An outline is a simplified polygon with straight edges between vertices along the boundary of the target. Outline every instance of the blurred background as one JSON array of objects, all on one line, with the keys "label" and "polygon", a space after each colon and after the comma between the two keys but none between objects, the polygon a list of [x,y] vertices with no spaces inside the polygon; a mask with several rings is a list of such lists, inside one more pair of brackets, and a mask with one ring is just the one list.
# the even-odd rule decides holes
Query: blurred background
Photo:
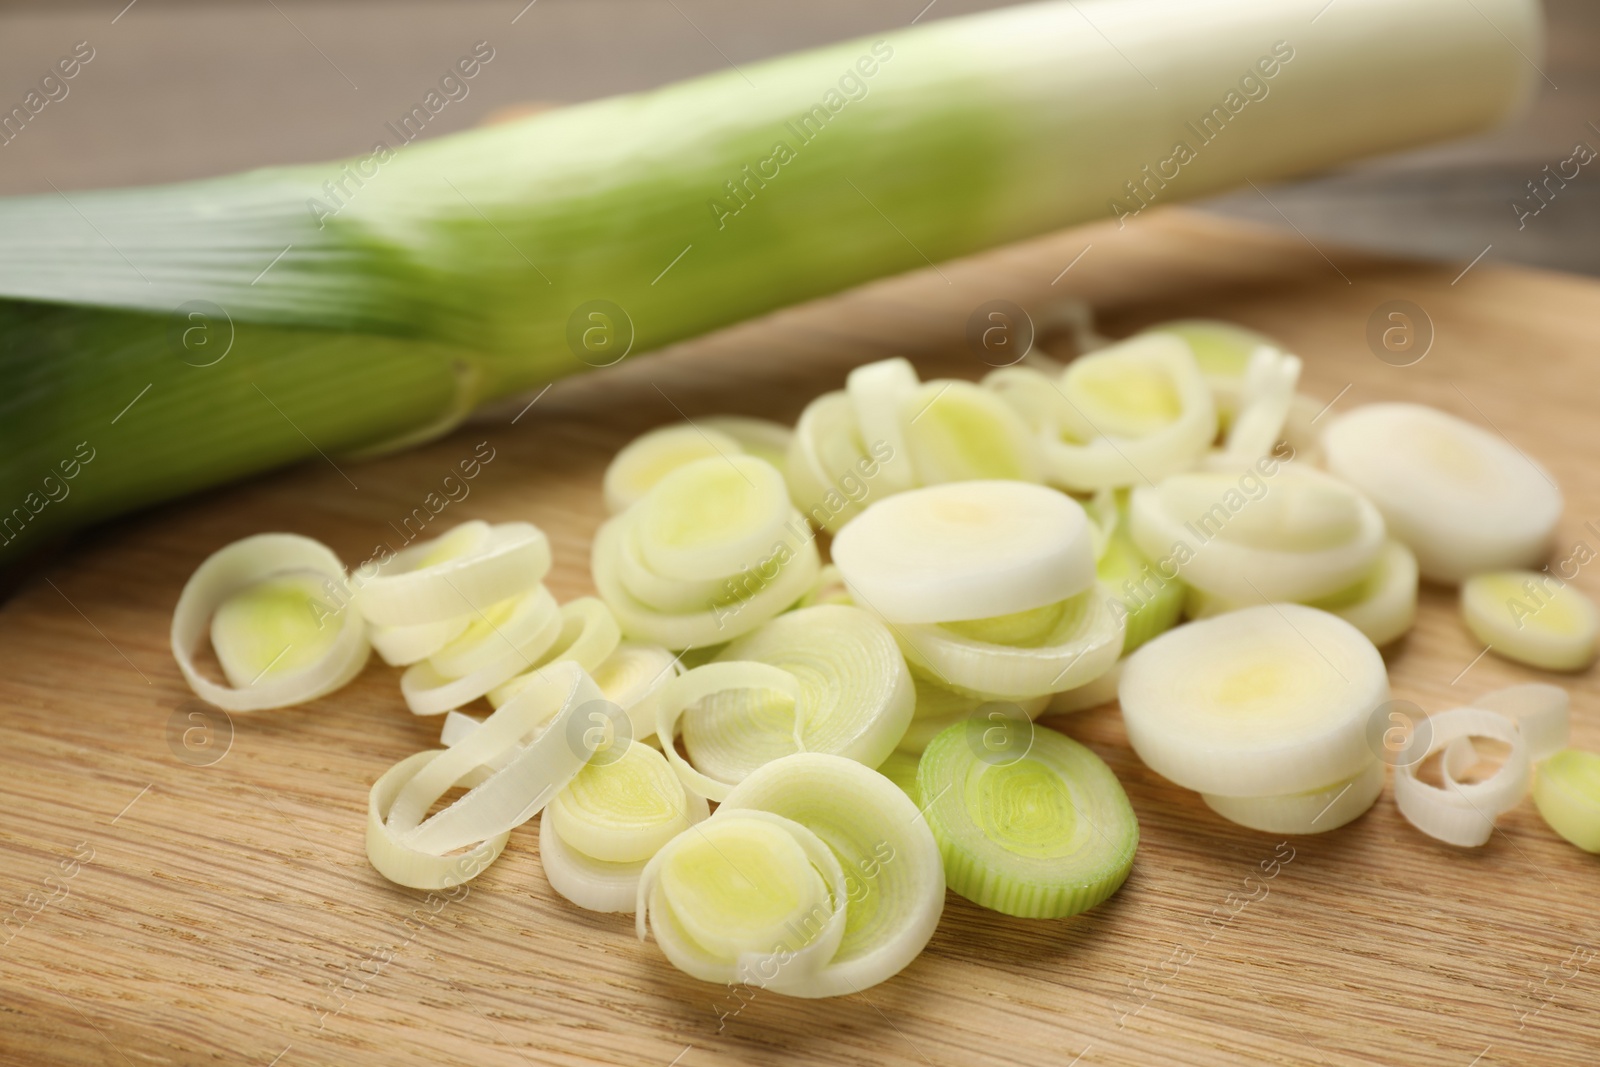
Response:
[{"label": "blurred background", "polygon": [[[272,0],[8,0],[0,14],[0,113],[11,111],[61,57],[86,41],[94,57],[22,133],[0,147],[0,195],[199,178],[263,165],[331,159],[367,151],[388,122],[410,109],[456,59],[484,40],[496,53],[464,97],[429,122],[426,137],[449,133],[532,104],[555,105],[635,90],[801,48],[1003,4],[996,0],[819,0],[467,0],[454,3]],[[1541,91],[1528,115],[1491,136],[1381,160],[1267,190],[1271,203],[1251,190],[1204,202],[1200,208],[1339,243],[1428,258],[1467,261],[1485,251],[1494,259],[1600,275],[1600,160],[1585,167],[1520,227],[1513,201],[1532,203],[1528,184],[1572,157],[1579,142],[1600,152],[1600,4],[1593,0],[1544,0],[1550,26],[1547,54],[1537,58]],[[1284,0],[1322,18],[1337,19],[1337,0]]]}]

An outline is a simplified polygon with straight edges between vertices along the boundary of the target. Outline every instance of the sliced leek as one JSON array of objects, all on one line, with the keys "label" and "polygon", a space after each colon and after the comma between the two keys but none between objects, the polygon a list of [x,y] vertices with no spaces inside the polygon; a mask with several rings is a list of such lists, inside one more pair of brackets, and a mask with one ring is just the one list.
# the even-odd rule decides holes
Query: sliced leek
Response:
[{"label": "sliced leek", "polygon": [[717,657],[717,663],[747,661],[767,664],[788,671],[799,682],[799,700],[765,690],[737,689],[711,694],[686,713],[681,724],[684,744],[694,768],[722,782],[736,782],[769,760],[796,752],[824,752],[848,757],[874,768],[898,745],[912,716],[915,700],[912,679],[890,631],[867,612],[851,606],[816,606],[781,615],[754,632],[729,644]]},{"label": "sliced leek", "polygon": [[1546,572],[1503,571],[1473,575],[1461,585],[1460,608],[1469,631],[1499,654],[1528,665],[1554,671],[1580,671],[1594,661],[1600,634],[1600,607],[1569,583],[1564,583]]},{"label": "sliced leek", "polygon": [[[1390,539],[1385,544],[1372,570],[1353,585],[1329,595],[1305,601],[1307,605],[1335,614],[1357,627],[1376,645],[1382,646],[1396,640],[1410,630],[1416,615],[1419,576],[1415,557],[1402,542]],[[1259,597],[1252,601],[1237,601],[1215,596],[1194,588],[1188,597],[1186,611],[1193,618],[1205,618],[1261,602]]]},{"label": "sliced leek", "polygon": [[1217,434],[1217,418],[1211,394],[1186,342],[1166,334],[1146,334],[1075,359],[1067,368],[1057,386],[1066,404],[1056,410],[1062,421],[1044,438],[1047,472],[1050,482],[1078,492],[1151,483],[1194,466]]},{"label": "sliced leek", "polygon": [[434,539],[414,545],[378,563],[374,575],[361,583],[354,600],[366,619],[378,626],[408,626],[436,622],[478,612],[538,585],[551,567],[550,543],[543,532],[529,523],[511,522],[491,526],[473,519]]},{"label": "sliced leek", "polygon": [[603,490],[606,507],[611,514],[618,514],[640,500],[667,474],[695,460],[739,454],[745,450],[738,440],[701,420],[689,423],[673,424],[650,431],[636,438],[618,452],[606,469],[603,478]]},{"label": "sliced leek", "polygon": [[835,532],[859,513],[867,501],[879,499],[893,491],[882,477],[884,463],[894,463],[903,457],[887,439],[863,440],[851,398],[844,390],[821,395],[808,404],[797,422],[784,467],[792,502],[813,527]]},{"label": "sliced leek", "polygon": [[1245,473],[1199,472],[1177,475],[1157,485],[1134,488],[1130,503],[1130,529],[1137,546],[1146,556],[1176,570],[1186,583],[1213,595],[1241,602],[1309,599],[1335,593],[1357,582],[1373,568],[1385,543],[1385,522],[1374,506],[1353,489],[1328,475],[1293,464],[1279,466],[1264,460],[1262,465]]},{"label": "sliced leek", "polygon": [[[1496,817],[1518,804],[1528,791],[1530,774],[1528,747],[1515,722],[1500,713],[1474,707],[1462,707],[1429,716],[1430,743],[1422,758],[1412,763],[1395,765],[1394,798],[1400,813],[1419,830],[1439,840],[1464,848],[1484,845],[1493,833]],[[1474,736],[1505,743],[1509,749],[1499,768],[1485,780],[1464,784],[1456,779],[1478,759],[1467,739]],[[1443,750],[1446,754],[1445,784],[1438,787],[1421,779],[1416,773],[1424,759]]]},{"label": "sliced leek", "polygon": [[1349,623],[1325,612],[1295,604],[1274,604],[1251,607],[1179,627],[1145,644],[1125,661],[1118,696],[1130,743],[1142,760],[1164,778],[1206,795],[1258,797],[1296,793],[1351,778],[1363,772],[1374,757],[1366,741],[1368,718],[1389,696],[1384,660],[1370,641]]},{"label": "sliced leek", "polygon": [[1181,338],[1187,343],[1212,394],[1221,429],[1227,430],[1240,406],[1247,372],[1253,354],[1263,348],[1276,348],[1277,344],[1272,338],[1234,323],[1204,319],[1190,319],[1167,322],[1150,328],[1147,332],[1170,334]]},{"label": "sliced leek", "polygon": [[664,578],[682,581],[716,580],[765,558],[782,535],[792,510],[783,476],[767,462],[743,454],[697,460],[670,472],[637,504],[636,526],[644,562]]},{"label": "sliced leek", "polygon": [[998,397],[974,383],[958,380],[928,381],[903,400],[900,410],[905,439],[918,484],[927,485],[986,479],[1008,479],[1035,483],[1043,480],[1044,468],[1039,446],[1022,418]]},{"label": "sliced leek", "polygon": [[374,650],[391,666],[408,666],[426,658],[444,647],[464,632],[476,616],[472,614],[464,614],[437,622],[403,626],[384,626],[368,625],[368,636]]},{"label": "sliced leek", "polygon": [[483,696],[539,663],[562,631],[562,616],[554,600],[542,585],[512,601],[500,603],[473,621],[461,636],[428,659],[408,667],[400,678],[401,692],[409,708],[417,715],[441,714]]},{"label": "sliced leek", "polygon": [[997,752],[973,742],[974,724],[958,724],[938,735],[924,752],[916,774],[918,795],[926,798],[925,817],[941,852],[948,888],[985,908],[1024,918],[1058,918],[1077,914],[1102,902],[1121,886],[1131,869],[1138,840],[1138,823],[1124,790],[1106,764],[1084,746],[1052,730],[1037,728],[1012,735],[1005,749]]},{"label": "sliced leek", "polygon": [[1012,701],[958,693],[914,673],[917,700],[915,713],[898,746],[898,751],[908,754],[920,754],[934,737],[953,724],[996,712],[1010,719],[1038,717],[1044,710],[1052,697],[1042,696]]},{"label": "sliced leek", "polygon": [[[686,710],[711,696],[733,691],[760,690],[772,693],[777,703],[763,703],[769,715],[794,730],[800,721],[795,712],[802,694],[800,680],[790,671],[768,664],[750,661],[727,661],[712,663],[691,669],[665,685],[658,698],[657,734],[666,757],[686,787],[698,795],[714,801],[724,800],[735,783],[730,780],[721,780],[701,772],[678,754],[676,747],[679,721]],[[765,755],[771,760],[795,750],[793,735],[785,741],[775,730],[747,735],[746,743],[764,739],[770,746]]]},{"label": "sliced leek", "polygon": [[1238,409],[1231,421],[1223,448],[1207,458],[1206,465],[1211,469],[1244,470],[1271,453],[1283,436],[1293,403],[1301,369],[1301,359],[1271,346],[1262,346],[1253,352],[1246,367]]},{"label": "sliced leek", "polygon": [[707,982],[748,984],[794,995],[811,995],[817,978],[838,950],[847,924],[844,872],[837,857],[813,831],[793,821],[765,811],[719,811],[717,816],[671,840],[646,866],[639,883],[636,918],[641,939],[647,927],[671,963],[686,973]]},{"label": "sliced leek", "polygon": [[1082,592],[1094,582],[1093,536],[1082,507],[1066,495],[1044,487],[1009,481],[967,481],[917,489],[882,500],[837,535],[831,553],[856,602],[893,623],[931,623],[988,618],[1042,607]]},{"label": "sliced leek", "polygon": [[1345,825],[1369,810],[1382,793],[1384,781],[1384,763],[1374,759],[1357,775],[1329,786],[1283,795],[1256,797],[1242,797],[1202,794],[1202,800],[1216,813],[1237,824],[1267,833],[1300,835],[1326,832]]},{"label": "sliced leek", "polygon": [[901,413],[907,402],[917,394],[920,384],[916,371],[906,359],[898,357],[856,367],[847,378],[846,390],[856,421],[857,431],[864,442],[884,442],[890,458],[881,465],[878,474],[883,492],[892,493],[912,488],[916,483],[918,472],[913,466],[911,454],[907,446],[906,419]]},{"label": "sliced leek", "polygon": [[1141,552],[1124,525],[1120,524],[1105,541],[1105,549],[1097,564],[1097,579],[1114,613],[1123,619],[1125,634],[1122,654],[1126,655],[1147,641],[1177,624],[1183,612],[1187,588],[1178,577],[1178,570],[1168,561],[1160,567]]},{"label": "sliced leek", "polygon": [[[509,840],[509,829],[490,834],[464,851],[442,855],[416,848],[388,827],[389,813],[397,795],[419,773],[446,753],[441,749],[420,752],[397,763],[379,778],[370,791],[366,836],[367,855],[372,866],[389,881],[411,888],[433,890],[461,885],[475,877],[498,858]],[[490,772],[480,769],[468,772],[456,782],[469,787],[480,783]]]},{"label": "sliced leek", "polygon": [[695,424],[706,430],[715,430],[734,440],[747,453],[765,461],[781,472],[785,470],[787,453],[793,436],[792,428],[781,423],[762,418],[739,415],[719,415],[696,418]]},{"label": "sliced leek", "polygon": [[1533,798],[1541,815],[1552,829],[1577,847],[1591,853],[1600,853],[1600,754],[1585,750],[1567,749],[1557,753],[1538,766],[1533,786]]},{"label": "sliced leek", "polygon": [[1103,674],[1117,661],[1125,639],[1123,624],[1097,586],[1084,592],[1044,608],[1044,625],[1022,640],[987,640],[988,636],[1010,636],[987,633],[983,630],[1011,620],[980,620],[978,626],[973,623],[900,625],[894,630],[908,662],[948,688],[978,696],[1007,700],[1020,700],[1076,688]]},{"label": "sliced leek", "polygon": [[[365,625],[358,612],[349,609],[344,566],[333,552],[315,540],[291,534],[261,534],[230,544],[207,558],[185,584],[174,612],[170,634],[172,651],[185,680],[200,698],[227,711],[247,712],[304,703],[340,688],[362,671],[370,652]],[[230,684],[224,685],[206,678],[193,658],[207,633]]]},{"label": "sliced leek", "polygon": [[1569,696],[1564,688],[1544,683],[1522,683],[1486,693],[1473,699],[1471,706],[1503,715],[1514,721],[1527,747],[1529,761],[1538,764],[1568,746],[1570,729]]},{"label": "sliced leek", "polygon": [[592,678],[607,698],[625,711],[629,717],[633,741],[644,741],[654,735],[657,715],[657,698],[662,687],[680,673],[678,658],[662,647],[623,642],[591,671]]},{"label": "sliced leek", "polygon": [[1392,534],[1414,550],[1424,578],[1454,584],[1476,573],[1532,566],[1543,556],[1562,510],[1562,496],[1545,470],[1505,439],[1439,410],[1417,404],[1385,403],[1360,407],[1334,421],[1324,432],[1327,468],[1368,496],[1383,514]]},{"label": "sliced leek", "polygon": [[909,964],[928,942],[941,915],[945,897],[945,882],[939,848],[915,804],[887,778],[855,761],[821,753],[805,753],[786,757],[760,767],[731,791],[709,824],[726,813],[751,809],[770,812],[803,825],[820,837],[842,865],[847,915],[842,940],[824,968],[797,988],[784,990],[802,996],[835,996],[860,992],[893,976]]}]

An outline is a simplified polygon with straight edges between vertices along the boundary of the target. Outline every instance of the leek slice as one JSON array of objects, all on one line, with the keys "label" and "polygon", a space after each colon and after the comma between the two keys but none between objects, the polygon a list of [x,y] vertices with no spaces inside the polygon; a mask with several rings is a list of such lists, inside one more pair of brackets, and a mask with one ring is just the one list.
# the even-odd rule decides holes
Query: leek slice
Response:
[{"label": "leek slice", "polygon": [[[959,380],[929,381],[904,398],[899,411],[907,447],[917,481],[923,485],[986,479],[1002,479],[1032,482],[1043,481],[1044,469],[1039,445],[1020,416],[993,393],[973,383]],[[892,468],[886,463],[879,477]]]},{"label": "leek slice", "polygon": [[549,592],[540,585],[530,592],[475,620],[463,635],[443,650],[445,664],[470,668],[463,674],[448,673],[439,666],[439,655],[407,667],[400,680],[401,692],[412,713],[419,715],[441,714],[482,697],[539,664],[562,631],[562,616]]},{"label": "leek slice", "polygon": [[789,426],[767,419],[738,415],[719,415],[696,419],[695,424],[708,431],[714,430],[734,440],[743,451],[767,462],[781,473],[785,471],[787,454],[794,432]]},{"label": "leek slice", "polygon": [[[701,610],[672,613],[653,610],[633,595],[621,580],[618,564],[629,513],[601,525],[592,546],[592,576],[600,595],[629,638],[677,650],[697,648],[725,643],[754,629],[795,603],[814,585],[821,564],[814,541],[806,539],[796,547],[782,541],[773,554],[750,571],[730,575],[723,581],[724,595],[716,602],[707,603]],[[791,521],[798,522],[798,516],[791,511]]]},{"label": "leek slice", "polygon": [[[1306,601],[1307,605],[1335,614],[1358,628],[1376,645],[1382,646],[1396,640],[1410,630],[1416,615],[1419,574],[1414,554],[1401,542],[1391,539],[1386,541],[1373,569],[1353,585],[1330,595]],[[1192,589],[1185,608],[1191,618],[1206,618],[1260,602],[1260,597],[1247,601],[1236,601]]]},{"label": "leek slice", "polygon": [[[710,800],[723,801],[735,783],[719,780],[702,773],[679,755],[676,749],[679,720],[687,709],[712,695],[733,690],[759,689],[774,692],[790,709],[798,706],[802,693],[800,680],[791,672],[768,664],[749,661],[714,662],[691,670],[665,684],[658,698],[657,733],[667,759],[689,790]],[[776,744],[769,754],[773,760],[784,754],[784,748]],[[770,743],[773,736],[765,734]]]},{"label": "leek slice", "polygon": [[1188,319],[1163,323],[1149,328],[1146,332],[1170,334],[1182,338],[1188,345],[1212,395],[1221,429],[1227,430],[1240,406],[1247,372],[1252,354],[1262,348],[1278,348],[1277,343],[1270,337],[1237,324],[1218,320]]},{"label": "leek slice", "polygon": [[981,714],[992,705],[1003,704],[1008,715],[1017,711],[1031,719],[1043,711],[1051,698],[1044,696],[1013,702],[997,702],[988,697],[961,693],[941,685],[914,668],[912,674],[915,693],[915,707],[911,721],[896,750],[910,754],[920,754],[934,737],[952,724]]},{"label": "leek slice", "polygon": [[611,742],[621,750],[615,758],[590,761],[550,803],[542,818],[567,845],[593,860],[619,864],[642,864],[679,833],[710,814],[704,798],[690,797],[662,754],[649,746],[621,739]]},{"label": "leek slice", "polygon": [[481,611],[538,585],[551,568],[549,541],[543,532],[529,523],[511,522],[489,526],[474,519],[432,540],[414,545],[378,563],[375,575],[361,584],[354,599],[362,614],[372,623],[383,626],[407,626],[435,622]]},{"label": "leek slice", "polygon": [[897,357],[856,367],[847,377],[846,392],[856,419],[857,430],[863,441],[884,442],[890,458],[882,462],[878,475],[883,492],[892,493],[912,488],[916,483],[917,475],[907,443],[906,418],[902,413],[908,401],[917,394],[920,383],[917,373],[908,360]]},{"label": "leek slice", "polygon": [[1503,571],[1474,575],[1462,583],[1460,597],[1461,610],[1468,629],[1502,656],[1539,668],[1556,671],[1580,671],[1594,661],[1600,633],[1600,607],[1570,584],[1561,582],[1546,572]]},{"label": "leek slice", "polygon": [[1145,644],[1125,662],[1118,694],[1131,747],[1151,769],[1185,788],[1222,796],[1273,796],[1303,791],[1359,775],[1374,757],[1366,742],[1367,719],[1390,694],[1384,663],[1375,646],[1351,624],[1325,612],[1296,604],[1273,604],[1248,608],[1179,627]]},{"label": "leek slice", "polygon": [[[604,740],[585,728],[586,715],[609,704],[577,663],[557,663],[543,669],[521,693],[490,715],[479,727],[424,766],[399,789],[387,811],[385,831],[410,849],[440,855],[510,830],[533,817],[578,774]],[[440,797],[471,774],[487,767],[492,770],[482,782],[431,817],[426,814]]]},{"label": "leek slice", "polygon": [[665,475],[637,506],[636,526],[639,549],[647,565],[662,577],[680,581],[716,580],[767,557],[780,538],[791,513],[786,484],[778,470],[758,458],[742,455],[696,460]]},{"label": "leek slice", "polygon": [[551,888],[568,901],[586,910],[610,913],[633,913],[636,907],[639,882],[646,863],[608,863],[590,858],[566,843],[554,832],[548,819],[540,819],[539,850],[541,866]]},{"label": "leek slice", "polygon": [[931,623],[988,618],[1038,608],[1076,595],[1094,582],[1093,536],[1082,507],[1068,496],[1044,487],[1009,481],[971,481],[921,488],[880,501],[836,536],[831,553],[855,600],[891,623]]},{"label": "leek slice", "polygon": [[1096,586],[1052,606],[1056,612],[1048,628],[1033,639],[1010,645],[964,635],[951,625],[901,625],[894,630],[907,662],[931,675],[947,688],[992,699],[1015,700],[1042,696],[1084,685],[1109,669],[1118,660],[1125,638],[1123,623]]},{"label": "leek slice", "polygon": [[810,997],[844,995],[864,990],[898,973],[918,955],[931,937],[944,907],[945,881],[938,846],[916,805],[886,777],[850,759],[821,753],[805,753],[785,757],[760,767],[733,789],[707,826],[726,814],[750,808],[770,812],[805,826],[824,841],[843,868],[847,913],[843,938],[824,969],[783,992]]},{"label": "leek slice", "polygon": [[671,963],[691,976],[711,982],[752,984],[779,992],[805,995],[821,969],[837,951],[846,928],[845,877],[838,858],[816,834],[799,823],[765,811],[719,811],[716,817],[673,839],[646,866],[639,885],[637,924],[642,939],[646,925]]},{"label": "leek slice", "polygon": [[1211,394],[1186,342],[1166,334],[1145,334],[1073,360],[1058,384],[1067,405],[1057,413],[1066,420],[1044,439],[1049,481],[1068,489],[1085,492],[1152,482],[1193,467],[1216,436],[1217,420]]},{"label": "leek slice", "polygon": [[742,688],[711,694],[685,713],[681,727],[690,762],[701,772],[724,782],[737,782],[763,763],[796,752],[826,752],[855,759],[869,767],[877,767],[900,742],[916,705],[912,678],[889,630],[864,610],[848,606],[816,606],[780,615],[754,632],[729,644],[717,657],[716,662],[745,661],[764,663],[790,672],[799,684],[798,700],[767,690]]},{"label": "leek slice", "polygon": [[1353,777],[1326,787],[1283,795],[1259,797],[1234,797],[1202,793],[1202,799],[1208,807],[1224,818],[1243,826],[1268,833],[1301,835],[1325,832],[1346,825],[1370,809],[1382,792],[1384,781],[1383,763],[1373,759],[1365,769]]},{"label": "leek slice", "polygon": [[487,694],[492,706],[499,707],[516,695],[546,665],[561,661],[574,662],[586,672],[595,672],[619,646],[621,639],[620,625],[603,601],[593,597],[581,597],[560,606],[557,626],[541,652],[532,658],[522,657],[516,676],[495,684]]},{"label": "leek slice", "polygon": [[737,599],[736,592],[730,592],[728,576],[697,580],[674,579],[660,574],[646,560],[640,548],[641,541],[636,514],[631,513],[614,520],[621,531],[615,561],[617,580],[630,596],[652,611],[667,614],[690,613]]},{"label": "leek slice", "polygon": [[1600,854],[1600,753],[1566,748],[1539,765],[1533,785],[1533,796],[1536,807],[1549,826],[1569,842],[1588,852]]},{"label": "leek slice", "polygon": [[1281,438],[1291,410],[1302,366],[1301,360],[1273,346],[1261,346],[1253,352],[1246,367],[1238,409],[1229,427],[1222,450],[1208,457],[1206,464],[1211,470],[1244,470],[1271,453]]},{"label": "leek slice", "polygon": [[739,454],[745,450],[734,437],[700,421],[693,423],[673,424],[650,431],[636,438],[618,452],[606,469],[603,478],[603,493],[606,506],[610,514],[619,514],[640,500],[667,474],[696,460]]},{"label": "leek slice", "polygon": [[1019,415],[1033,436],[1046,442],[1060,437],[1060,427],[1071,424],[1075,417],[1070,405],[1059,386],[1059,372],[1054,376],[1034,366],[1014,365],[991,371],[982,380],[982,386],[992,391]]},{"label": "leek slice", "polygon": [[607,698],[625,711],[630,721],[632,740],[643,741],[654,735],[657,721],[657,701],[661,688],[680,673],[678,658],[663,647],[624,642],[619,644],[591,673],[593,679]]},{"label": "leek slice", "polygon": [[835,532],[861,512],[864,501],[887,495],[890,491],[882,479],[882,463],[895,461],[899,456],[887,440],[863,441],[856,419],[854,405],[846,391],[834,391],[815,398],[804,410],[797,423],[783,469],[793,504],[814,527]]},{"label": "leek slice", "polygon": [[[1474,707],[1461,707],[1429,716],[1428,722],[1431,733],[1430,745],[1417,762],[1396,765],[1393,796],[1400,812],[1414,827],[1441,841],[1465,848],[1484,845],[1493,833],[1495,817],[1517,805],[1528,791],[1530,774],[1527,744],[1515,722],[1500,713]],[[1484,780],[1464,785],[1455,779],[1477,759],[1470,744],[1456,744],[1472,737],[1486,737],[1509,745],[1507,756],[1494,774]],[[1444,788],[1425,782],[1416,775],[1422,760],[1441,751],[1447,752]]]},{"label": "leek slice", "polygon": [[924,815],[941,852],[948,888],[981,906],[1021,918],[1059,918],[1079,913],[1104,901],[1122,885],[1131,869],[1138,840],[1138,823],[1124,790],[1106,764],[1086,747],[1052,730],[1039,728],[1008,736],[1010,743],[997,753],[973,742],[976,723],[953,726],[934,739],[922,756],[917,775],[918,795],[928,798]]},{"label": "leek slice", "polygon": [[[393,832],[388,825],[388,816],[397,795],[416,775],[445,753],[441,749],[420,752],[397,763],[379,778],[369,793],[366,848],[369,861],[378,872],[394,883],[414,889],[436,890],[464,884],[492,864],[500,855],[509,839],[509,830],[488,835],[464,852],[440,855],[418,849]],[[487,770],[469,771],[458,783],[474,787],[488,775]]]},{"label": "leek slice", "polygon": [[[174,612],[170,634],[171,648],[181,672],[193,691],[208,703],[231,712],[247,712],[304,703],[341,688],[362,671],[370,651],[364,623],[357,611],[349,610],[344,567],[332,550],[311,539],[291,534],[261,534],[232,543],[208,557],[185,584]],[[199,643],[208,632],[222,643],[214,648],[232,685],[221,685],[203,676],[193,659]],[[334,604],[323,601],[330,589]],[[287,643],[271,649],[281,636]]]},{"label": "leek slice", "polygon": [[1382,511],[1393,536],[1405,542],[1416,554],[1423,577],[1454,585],[1473,574],[1531,566],[1544,554],[1562,510],[1562,495],[1543,468],[1501,437],[1441,411],[1418,404],[1388,403],[1363,406],[1335,420],[1323,433],[1328,469],[1358,488]]},{"label": "leek slice", "polygon": [[386,626],[368,625],[368,637],[373,647],[390,666],[408,666],[426,658],[444,647],[463,633],[476,616],[470,613],[432,623],[426,623],[409,626]]},{"label": "leek slice", "polygon": [[1385,543],[1385,522],[1375,507],[1352,488],[1322,473],[1294,465],[1281,466],[1268,483],[1248,473],[1197,472],[1173,476],[1156,487],[1134,488],[1130,503],[1130,529],[1136,545],[1147,556],[1177,569],[1184,582],[1214,595],[1242,602],[1313,599],[1346,589],[1372,570]]}]

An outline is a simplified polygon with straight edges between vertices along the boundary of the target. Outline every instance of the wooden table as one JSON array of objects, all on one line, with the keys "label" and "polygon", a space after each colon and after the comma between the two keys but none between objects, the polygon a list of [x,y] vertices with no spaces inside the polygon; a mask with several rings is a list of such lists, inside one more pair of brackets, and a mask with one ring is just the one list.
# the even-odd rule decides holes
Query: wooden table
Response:
[{"label": "wooden table", "polygon": [[[212,750],[185,748],[180,734],[203,724],[165,643],[170,613],[184,578],[213,549],[249,533],[282,528],[319,538],[358,560],[482,441],[495,453],[452,518],[533,519],[551,533],[557,560],[550,585],[562,599],[590,592],[586,546],[602,515],[598,478],[611,452],[638,431],[688,415],[738,411],[788,419],[860,361],[904,351],[925,375],[978,377],[985,368],[960,340],[970,310],[997,296],[1037,309],[1057,294],[1093,299],[1113,336],[1174,315],[1225,316],[1278,335],[1306,358],[1306,389],[1344,409],[1382,399],[1420,399],[1499,430],[1550,469],[1569,495],[1559,540],[1600,546],[1595,397],[1600,283],[1483,263],[1467,271],[1378,260],[1188,213],[1162,212],[1131,226],[1081,229],[850,293],[554,387],[512,425],[521,402],[425,448],[382,460],[317,462],[112,525],[74,547],[0,610],[0,913],[16,908],[0,949],[0,1062],[7,1064],[681,1064],[1272,1064],[1585,1065],[1600,1059],[1597,861],[1562,842],[1525,803],[1482,850],[1455,850],[1413,832],[1386,796],[1351,827],[1286,843],[1227,823],[1138,763],[1113,706],[1051,722],[1100,752],[1128,788],[1143,835],[1132,878],[1108,904],[1072,920],[1024,923],[952,899],[929,949],[900,976],[861,995],[814,1003],[761,994],[733,1014],[726,990],[687,979],[633,934],[630,919],[579,912],[547,888],[530,825],[463,899],[436,907],[378,877],[363,855],[365,791],[383,768],[435,741],[439,720],[414,718],[399,700],[396,672],[375,661],[348,689],[302,709],[213,719]],[[1418,628],[1389,655],[1395,694],[1435,711],[1533,673],[1481,652],[1459,621],[1449,590],[1425,589]],[[1436,330],[1427,358],[1402,369],[1376,359],[1363,338],[1372,310],[1391,298],[1415,301]],[[1576,744],[1600,747],[1594,671],[1572,678]],[[1262,896],[1243,879],[1290,852]],[[1576,579],[1593,596],[1600,588],[1592,567]]]}]

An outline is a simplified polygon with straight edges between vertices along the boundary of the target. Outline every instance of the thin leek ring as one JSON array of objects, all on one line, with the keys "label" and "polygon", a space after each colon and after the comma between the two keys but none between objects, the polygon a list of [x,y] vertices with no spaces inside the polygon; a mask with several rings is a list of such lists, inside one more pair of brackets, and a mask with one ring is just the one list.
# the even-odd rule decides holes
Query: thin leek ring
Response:
[{"label": "thin leek ring", "polygon": [[488,537],[472,551],[437,563],[419,567],[440,539],[411,546],[379,564],[374,576],[362,582],[355,601],[368,620],[379,625],[412,625],[435,622],[481,610],[539,584],[551,567],[549,539],[539,528],[527,523],[511,522],[490,526]]},{"label": "thin leek ring", "polygon": [[798,705],[801,692],[799,680],[788,670],[753,661],[716,662],[693,669],[667,683],[659,693],[656,732],[661,741],[664,754],[687,789],[712,801],[724,801],[736,783],[721,782],[702,773],[690,765],[676,750],[678,723],[685,710],[709,695],[731,689],[760,688],[776,691]]},{"label": "thin leek ring", "polygon": [[[417,753],[395,764],[378,779],[370,790],[366,839],[367,855],[373,867],[389,881],[411,888],[433,890],[452,887],[470,880],[496,860],[508,842],[509,831],[489,836],[462,854],[442,856],[420,850],[402,839],[389,827],[387,819],[395,798],[417,773],[444,754],[440,749]],[[470,784],[475,778],[469,774],[462,784]]]}]

